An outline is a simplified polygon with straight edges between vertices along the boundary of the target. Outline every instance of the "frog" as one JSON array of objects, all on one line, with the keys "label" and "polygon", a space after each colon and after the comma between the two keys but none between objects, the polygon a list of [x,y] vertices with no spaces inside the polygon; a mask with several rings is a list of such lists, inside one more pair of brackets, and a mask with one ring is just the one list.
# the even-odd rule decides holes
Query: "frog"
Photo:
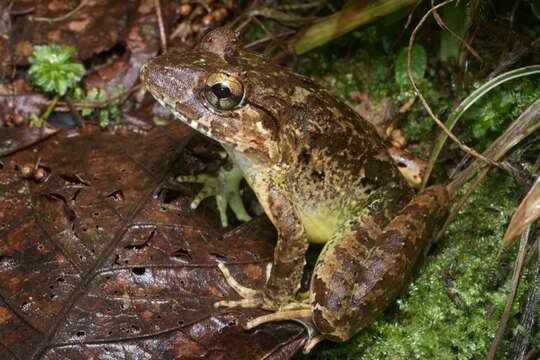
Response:
[{"label": "frog", "polygon": [[[265,309],[267,313],[247,321],[244,328],[251,329],[269,322],[293,320],[303,324],[308,330],[303,352],[308,352],[323,340],[343,342],[359,332],[379,316],[406,288],[417,264],[429,247],[447,214],[449,197],[445,185],[434,185],[415,193],[389,155],[387,145],[370,123],[316,82],[259,54],[242,49],[239,33],[227,26],[210,31],[189,51],[170,51],[146,62],[141,69],[141,80],[156,100],[171,111],[176,118],[206,136],[220,143],[255,194],[263,210],[277,231],[277,240],[263,289],[251,289],[238,282],[223,262],[217,264],[227,282],[241,298],[217,301],[215,307],[243,307]],[[308,291],[300,291],[306,264],[306,252],[310,243],[323,245],[310,276]]]}]

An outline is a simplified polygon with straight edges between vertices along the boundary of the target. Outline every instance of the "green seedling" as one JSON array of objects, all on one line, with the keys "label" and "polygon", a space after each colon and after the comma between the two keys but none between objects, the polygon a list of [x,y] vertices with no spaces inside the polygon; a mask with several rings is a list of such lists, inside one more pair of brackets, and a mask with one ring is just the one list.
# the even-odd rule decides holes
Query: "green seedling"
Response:
[{"label": "green seedling", "polygon": [[33,84],[54,95],[54,96],[47,109],[40,118],[34,117],[33,122],[37,125],[41,125],[43,121],[47,119],[61,97],[77,85],[85,74],[85,69],[83,65],[74,58],[75,53],[75,49],[71,47],[64,47],[54,44],[47,44],[49,45],[34,46],[31,56],[29,60],[31,64],[28,73]]}]

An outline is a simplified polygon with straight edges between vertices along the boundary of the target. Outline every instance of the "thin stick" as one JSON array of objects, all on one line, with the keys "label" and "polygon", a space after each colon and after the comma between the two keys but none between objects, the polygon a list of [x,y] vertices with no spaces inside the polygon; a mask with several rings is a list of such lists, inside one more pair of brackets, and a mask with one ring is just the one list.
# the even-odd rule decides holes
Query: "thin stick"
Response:
[{"label": "thin stick", "polygon": [[[472,194],[480,184],[483,179],[484,179],[490,168],[488,167],[484,167],[471,183],[464,194],[459,198],[445,222],[439,231],[437,238],[443,234],[449,226],[459,214],[462,208],[466,202]],[[456,192],[451,188],[447,186],[447,188],[450,198],[453,199]]]},{"label": "thin stick", "polygon": [[[533,285],[528,289],[526,297],[525,304],[520,322],[523,332],[519,332],[514,343],[514,347],[513,351],[512,360],[524,360],[526,352],[532,339],[532,333],[535,322],[535,315],[537,307],[539,291],[538,287]],[[540,276],[540,256],[537,256],[537,259],[534,270],[532,274],[532,285]]]},{"label": "thin stick", "polygon": [[[444,22],[437,11],[436,12],[436,8],[433,12],[433,15],[438,25],[443,29],[449,33],[457,40],[464,45],[467,49],[478,61],[482,63],[484,61],[483,60],[479,54],[474,50],[471,45],[460,36],[448,27]],[[431,4],[432,8],[435,6],[434,1],[436,0],[431,0]]]},{"label": "thin stick", "polygon": [[263,37],[248,44],[244,46],[244,48],[249,49],[250,49],[265,43],[268,42],[276,41],[277,39],[289,36],[294,34],[297,32],[294,30],[288,30],[278,34],[271,34],[273,35]]},{"label": "thin stick", "polygon": [[44,17],[33,17],[32,15],[31,19],[34,21],[41,22],[48,22],[50,23],[55,22],[62,21],[72,16],[77,12],[84,7],[89,0],[82,0],[77,7],[65,14],[57,17],[52,18]]},{"label": "thin stick", "polygon": [[[128,98],[131,94],[137,91],[142,88],[143,84],[138,84],[123,92],[117,95],[112,96],[106,100],[102,101],[86,102],[73,102],[73,105],[78,109],[93,108],[97,108],[106,107],[112,104],[117,101],[121,102]],[[60,102],[59,105],[65,106],[66,104]]]},{"label": "thin stick", "polygon": [[74,105],[73,101],[68,97],[66,97],[66,103],[69,109],[75,118],[77,127],[82,128],[84,125],[84,121],[81,115]]},{"label": "thin stick", "polygon": [[158,24],[160,36],[162,53],[165,53],[167,50],[167,40],[164,23],[162,15],[162,11],[160,3],[160,0],[154,0],[154,5],[156,13]]},{"label": "thin stick", "polygon": [[[504,166],[490,159],[485,157],[461,142],[444,124],[434,113],[426,100],[420,91],[413,77],[412,70],[412,49],[414,44],[415,36],[423,24],[432,13],[437,9],[448,4],[455,0],[447,0],[430,9],[421,19],[413,31],[409,39],[408,50],[408,59],[407,74],[410,82],[421,101],[425,109],[438,126],[447,134],[449,138],[457,144],[461,150],[481,160],[486,163],[499,168],[504,169]],[[425,179],[423,186],[424,187],[427,182]],[[431,171],[427,171],[428,175]]]},{"label": "thin stick", "polygon": [[487,360],[494,360],[498,347],[504,335],[510,316],[512,309],[512,307],[519,283],[525,256],[525,250],[527,243],[531,226],[529,225],[522,234],[519,249],[512,277],[512,283],[510,291],[507,297],[507,301],[493,341],[487,356]]}]

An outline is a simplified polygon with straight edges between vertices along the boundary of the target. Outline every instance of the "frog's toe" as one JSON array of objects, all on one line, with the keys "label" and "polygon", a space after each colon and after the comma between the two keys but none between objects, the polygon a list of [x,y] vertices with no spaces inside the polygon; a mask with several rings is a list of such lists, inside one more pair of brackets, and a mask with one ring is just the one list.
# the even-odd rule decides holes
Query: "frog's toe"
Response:
[{"label": "frog's toe", "polygon": [[242,201],[240,193],[240,185],[243,178],[242,172],[236,165],[229,169],[221,168],[218,172],[217,176],[213,176],[204,174],[195,175],[179,176],[175,179],[179,182],[202,183],[203,187],[195,197],[190,205],[191,209],[196,209],[203,200],[209,197],[215,196],[217,208],[219,213],[222,226],[228,227],[227,208],[230,206],[237,218],[241,221],[247,221],[251,220],[251,216],[247,212]]},{"label": "frog's toe", "polygon": [[248,298],[239,300],[226,300],[218,301],[214,303],[214,307],[217,308],[223,307],[230,308],[258,308],[262,306],[263,302],[262,297],[256,297],[252,298]]},{"label": "frog's toe", "polygon": [[239,192],[232,194],[229,204],[234,213],[238,220],[246,222],[252,219],[251,218],[251,217],[247,212],[245,208]]},{"label": "frog's toe", "polygon": [[190,205],[191,210],[195,210],[203,200],[214,195],[215,195],[213,190],[212,188],[208,186],[204,186],[197,194],[192,201]]},{"label": "frog's toe", "polygon": [[204,174],[199,174],[197,175],[185,175],[177,176],[176,179],[177,182],[198,183],[204,184],[213,179],[215,177],[210,175]]},{"label": "frog's toe", "polygon": [[[224,263],[218,262],[218,268],[222,272],[227,284],[243,299],[239,300],[225,300],[214,303],[214,307],[241,308],[259,308],[271,311],[271,313],[254,318],[246,323],[245,329],[249,330],[269,322],[293,320],[300,323],[307,329],[308,335],[308,339],[304,346],[303,352],[307,353],[324,338],[316,328],[312,320],[313,312],[307,296],[300,297],[300,301],[291,301],[283,305],[274,302],[264,295],[264,291],[251,289],[240,284],[232,275]],[[271,262],[266,270],[267,281],[271,271]]]},{"label": "frog's toe", "polygon": [[[229,270],[224,263],[218,261],[218,268],[222,273],[227,283],[238,295],[244,299],[249,299],[262,298],[263,292],[259,290],[255,290],[244,286],[239,283],[232,275]],[[219,303],[223,303],[221,300]]]},{"label": "frog's toe", "polygon": [[292,303],[287,305],[280,310],[276,312],[261,316],[247,322],[245,328],[249,330],[259,326],[265,323],[279,321],[294,321],[303,325],[306,329],[308,334],[308,338],[303,348],[303,353],[306,354],[310,352],[318,343],[325,339],[325,338],[316,328],[312,321],[312,317],[313,313],[311,308],[309,305],[302,303]]}]

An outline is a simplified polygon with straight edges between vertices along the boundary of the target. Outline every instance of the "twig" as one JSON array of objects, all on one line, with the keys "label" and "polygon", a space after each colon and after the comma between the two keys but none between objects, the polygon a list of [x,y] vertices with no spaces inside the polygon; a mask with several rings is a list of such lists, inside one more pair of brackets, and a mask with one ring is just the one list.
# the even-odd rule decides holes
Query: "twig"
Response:
[{"label": "twig", "polygon": [[413,16],[416,10],[423,1],[424,0],[417,0],[417,2],[416,2],[411,10],[408,15],[407,20],[404,26],[404,29],[407,29],[411,23],[412,21]]},{"label": "twig", "polygon": [[[437,23],[441,28],[449,33],[457,40],[464,45],[467,49],[478,61],[482,63],[484,61],[483,60],[479,54],[473,49],[471,45],[460,36],[448,27],[444,21],[442,19],[436,9],[434,9],[433,14],[434,17]],[[434,1],[436,0],[431,0],[431,5],[433,9],[435,6]]]},{"label": "twig", "polygon": [[[420,99],[425,109],[431,117],[437,124],[459,147],[463,151],[470,154],[488,164],[499,168],[504,169],[504,166],[490,159],[485,157],[460,141],[442,122],[434,113],[417,86],[416,82],[414,80],[412,72],[412,50],[416,34],[427,19],[435,10],[456,0],[447,0],[431,8],[421,19],[413,31],[409,39],[408,50],[408,59],[407,74],[410,82],[416,93]],[[427,182],[427,179],[424,179],[423,188]],[[429,168],[426,173],[426,174],[430,174]]]},{"label": "twig", "polygon": [[494,70],[488,75],[488,79],[493,78],[503,72],[518,61],[525,55],[540,46],[540,36],[533,41],[527,45],[521,45],[517,50],[510,52],[510,56],[508,53],[503,54],[498,62],[498,64]]},{"label": "twig", "polygon": [[[439,231],[437,238],[445,232],[448,227],[454,220],[459,214],[462,208],[465,204],[468,199],[476,189],[489,171],[490,167],[484,167],[478,174],[471,183],[464,194],[458,199],[452,209],[452,210]],[[450,198],[453,198],[455,191],[448,186],[447,187]]]},{"label": "twig", "polygon": [[59,100],[59,95],[55,95],[51,101],[50,102],[46,110],[39,118],[39,123],[41,123],[42,124],[50,115],[57,104]]},{"label": "twig", "polygon": [[535,255],[538,254],[540,257],[540,234],[536,239],[532,245],[531,250],[530,248],[529,253],[527,256],[525,260],[525,264],[529,264],[532,260]]},{"label": "twig", "polygon": [[[34,12],[35,10],[35,6],[30,4],[28,8],[17,9],[16,11],[10,8],[9,15],[12,16],[21,16],[29,14]],[[12,0],[10,6],[13,5],[13,4],[15,0]]]},{"label": "twig", "polygon": [[230,23],[231,28],[238,32],[243,32],[243,29],[247,27],[252,21],[253,19],[252,17],[248,17],[243,21],[240,24],[240,18],[241,20],[242,16],[240,16],[238,17]]},{"label": "twig", "polygon": [[[138,84],[123,92],[119,94],[113,96],[104,101],[84,102],[73,102],[73,105],[78,109],[93,108],[97,108],[106,107],[114,103],[114,102],[127,99],[131,94],[139,90],[144,85]],[[60,104],[65,106],[67,104],[61,103]]]},{"label": "twig", "polygon": [[456,307],[467,312],[469,310],[466,306],[458,291],[455,288],[453,284],[454,282],[454,276],[450,273],[453,271],[449,268],[444,268],[441,274],[443,284],[446,291],[449,297]]},{"label": "twig", "polygon": [[[269,30],[267,28],[262,21],[260,21],[257,17],[253,17],[253,21],[268,35],[266,36],[274,36],[275,39],[275,35]],[[286,47],[282,42],[278,42],[278,44],[277,46],[286,53],[288,52]]]},{"label": "twig", "polygon": [[[540,128],[540,97],[525,110],[518,117],[505,131],[502,135],[497,138],[484,152],[484,155],[499,161],[503,156],[522,140]],[[473,177],[477,171],[487,165],[473,163],[457,174],[446,187],[453,198],[455,192],[466,182]]]},{"label": "twig", "polygon": [[82,117],[79,112],[74,105],[73,101],[68,97],[67,96],[65,100],[69,109],[75,118],[76,120],[77,127],[82,128],[84,125],[84,121]]},{"label": "twig", "polygon": [[165,53],[167,50],[167,38],[163,19],[162,15],[162,11],[161,7],[160,0],[154,0],[154,6],[156,13],[158,24],[160,36],[162,53]]},{"label": "twig", "polygon": [[283,10],[289,11],[298,10],[305,10],[313,8],[320,8],[323,1],[312,1],[314,2],[299,4],[294,4],[294,3],[282,5],[279,8]]},{"label": "twig", "polygon": [[261,38],[250,43],[245,45],[244,48],[249,49],[256,47],[267,42],[275,41],[276,40],[280,38],[286,37],[296,33],[296,31],[294,30],[288,30],[278,34],[275,34]]},{"label": "twig", "polygon": [[52,18],[44,17],[31,17],[31,20],[39,22],[48,22],[50,23],[55,22],[62,21],[70,17],[84,7],[89,0],[82,0],[77,7],[65,14],[57,17]]},{"label": "twig", "polygon": [[[529,289],[526,297],[525,304],[520,324],[523,330],[518,334],[514,344],[512,360],[524,360],[531,338],[531,334],[535,323],[535,315],[538,302],[538,287],[533,285]],[[536,267],[532,275],[532,285],[540,278],[540,253],[537,257]]]},{"label": "twig", "polygon": [[[533,132],[540,128],[540,97],[532,104],[506,129],[504,133],[500,136],[484,151],[484,155],[491,157],[496,160],[500,160],[509,150],[527,136]],[[464,194],[457,200],[450,214],[438,234],[437,238],[445,231],[448,226],[457,216],[467,200],[487,174],[490,169],[487,165],[478,165],[473,162],[467,168],[452,176],[452,181],[446,186],[451,199],[454,198],[457,191],[461,186],[472,178],[476,174],[474,178]]]},{"label": "twig", "polygon": [[525,251],[531,226],[529,224],[522,234],[521,239],[512,277],[512,283],[510,291],[507,297],[506,305],[500,320],[493,342],[492,342],[487,356],[487,360],[494,360],[498,347],[503,337],[512,311],[512,307],[519,283],[525,256]]}]

